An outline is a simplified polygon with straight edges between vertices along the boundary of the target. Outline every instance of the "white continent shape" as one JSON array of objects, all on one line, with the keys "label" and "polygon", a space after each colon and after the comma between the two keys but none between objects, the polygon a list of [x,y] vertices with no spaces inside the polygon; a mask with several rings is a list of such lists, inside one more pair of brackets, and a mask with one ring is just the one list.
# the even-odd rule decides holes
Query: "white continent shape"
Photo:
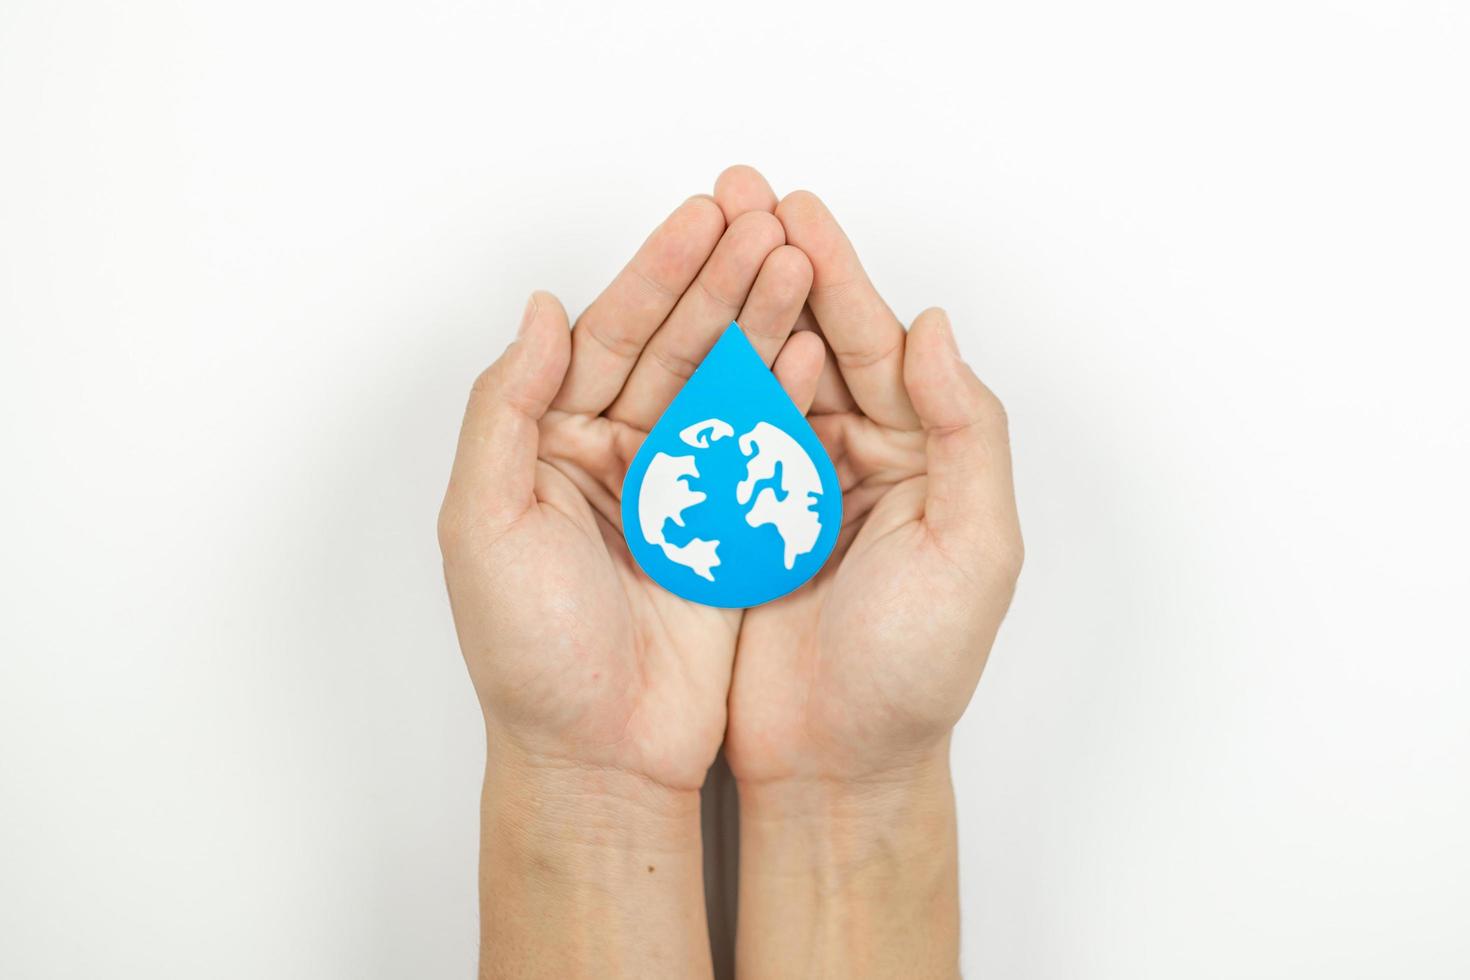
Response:
[{"label": "white continent shape", "polygon": [[815,511],[811,509],[822,489],[820,477],[814,463],[798,443],[784,431],[766,422],[761,422],[739,437],[738,444],[743,455],[750,457],[753,445],[756,453],[747,465],[747,476],[736,486],[737,500],[741,505],[749,502],[754,488],[760,481],[772,479],[779,463],[782,473],[781,482],[785,497],[781,500],[770,486],[763,487],[746,513],[746,521],[751,527],[773,524],[783,539],[785,568],[791,569],[797,557],[812,551],[821,532],[821,524]]},{"label": "white continent shape", "polygon": [[673,456],[659,451],[651,460],[642,482],[638,504],[640,529],[646,541],[659,547],[670,560],[687,567],[706,580],[713,581],[712,568],[720,564],[717,554],[718,540],[692,539],[682,547],[667,541],[663,531],[665,521],[671,520],[680,527],[684,526],[683,511],[707,499],[705,493],[691,489],[685,478],[699,476],[694,456]]},{"label": "white continent shape", "polygon": [[717,418],[712,418],[690,425],[683,429],[679,434],[682,441],[694,448],[707,448],[710,443],[726,437],[732,437],[734,433],[733,428],[726,422]]},{"label": "white continent shape", "polygon": [[[813,550],[822,528],[813,506],[822,490],[818,470],[804,449],[787,433],[768,422],[760,422],[737,439],[741,454],[749,458],[745,478],[735,486],[737,503],[749,506],[744,517],[751,527],[773,525],[783,539],[785,568],[792,569],[796,558]],[[686,479],[700,476],[695,457],[659,452],[653,457],[644,476],[638,503],[639,526],[647,543],[658,546],[669,559],[688,568],[704,579],[714,581],[713,568],[721,564],[717,554],[719,541],[694,538],[684,545],[673,544],[663,535],[666,520],[684,528],[683,512],[707,499],[706,493],[692,489]],[[706,448],[719,439],[735,436],[731,425],[714,417],[688,426],[679,432],[680,440],[694,449]],[[755,495],[754,487],[773,478],[780,466],[782,498],[768,485]]]}]

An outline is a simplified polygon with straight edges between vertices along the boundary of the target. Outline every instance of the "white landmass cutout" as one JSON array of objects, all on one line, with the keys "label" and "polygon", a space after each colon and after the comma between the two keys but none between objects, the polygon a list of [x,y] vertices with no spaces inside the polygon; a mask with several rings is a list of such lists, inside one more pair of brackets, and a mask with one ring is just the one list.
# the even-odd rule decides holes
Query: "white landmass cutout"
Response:
[{"label": "white landmass cutout", "polygon": [[771,487],[763,487],[746,514],[746,522],[755,528],[769,523],[775,526],[785,545],[784,557],[785,567],[791,569],[797,556],[810,552],[814,548],[821,531],[821,523],[812,507],[822,490],[820,477],[814,463],[798,443],[784,431],[766,422],[760,422],[750,431],[740,436],[738,444],[743,454],[750,457],[753,443],[757,453],[747,465],[747,477],[736,486],[737,501],[742,504],[749,502],[755,484],[774,476],[778,463],[782,472],[781,482],[785,497],[780,499]]},{"label": "white landmass cutout", "polygon": [[684,478],[699,476],[694,456],[672,456],[659,451],[652,459],[643,480],[638,506],[640,528],[646,541],[659,547],[670,560],[687,567],[710,582],[714,580],[711,569],[720,563],[716,553],[719,542],[694,538],[682,547],[669,542],[663,532],[665,521],[671,520],[680,527],[684,526],[683,511],[707,499],[705,493],[691,489]]},{"label": "white landmass cutout", "polygon": [[707,448],[710,443],[726,437],[733,437],[734,433],[733,428],[727,423],[717,418],[705,420],[688,426],[681,431],[679,435],[682,441],[694,448]]},{"label": "white landmass cutout", "polygon": [[[785,568],[792,569],[796,558],[813,550],[822,528],[817,513],[812,509],[822,489],[817,468],[800,444],[783,430],[762,421],[737,439],[740,451],[748,460],[745,477],[735,488],[737,503],[750,505],[744,517],[751,527],[773,525],[783,539]],[[666,520],[684,528],[684,511],[708,499],[704,492],[691,489],[686,479],[699,476],[695,456],[675,456],[660,452],[653,457],[643,478],[638,504],[639,525],[645,541],[662,549],[665,556],[709,581],[715,581],[712,569],[721,563],[716,552],[720,541],[695,538],[681,546],[669,542],[663,533]],[[699,450],[720,439],[734,436],[734,429],[721,419],[708,419],[683,428],[678,435],[684,443]],[[773,478],[779,465],[784,498],[767,485],[750,504],[755,485]]]}]

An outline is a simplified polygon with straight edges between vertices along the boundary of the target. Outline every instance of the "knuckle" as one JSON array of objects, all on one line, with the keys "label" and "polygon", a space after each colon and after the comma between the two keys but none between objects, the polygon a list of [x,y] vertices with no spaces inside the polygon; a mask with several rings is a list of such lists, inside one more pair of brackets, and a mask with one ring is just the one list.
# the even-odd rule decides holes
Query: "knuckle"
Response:
[{"label": "knuckle", "polygon": [[457,507],[449,496],[441,507],[437,516],[436,529],[438,543],[442,555],[447,558],[456,550],[463,537],[463,522]]},{"label": "knuckle", "polygon": [[[589,338],[617,358],[624,361],[633,359],[643,350],[643,342],[626,327],[620,329],[616,326],[608,327],[595,320],[590,320],[578,324],[578,329],[573,332],[574,343],[578,338],[578,332],[583,337]],[[637,275],[653,292],[670,297],[677,298],[675,291],[638,270]]]},{"label": "knuckle", "polygon": [[1025,562],[1025,546],[1021,537],[1019,532],[1001,548],[999,557],[1002,570],[1009,581],[1013,583],[1018,579]]},{"label": "knuckle", "polygon": [[732,298],[723,294],[714,287],[705,276],[701,275],[695,281],[693,288],[697,289],[716,309],[738,313],[740,307],[738,303]]},{"label": "knuckle", "polygon": [[981,401],[981,414],[996,430],[1005,434],[1009,428],[1009,413],[1001,399],[987,387],[982,390]]},{"label": "knuckle", "polygon": [[497,369],[498,362],[481,371],[475,379],[471,387],[471,396],[480,395],[494,392],[498,388],[499,382],[499,373]]},{"label": "knuckle", "polygon": [[652,360],[669,374],[681,381],[687,381],[698,367],[699,361],[683,354],[666,348],[662,345],[648,347],[648,353]]}]

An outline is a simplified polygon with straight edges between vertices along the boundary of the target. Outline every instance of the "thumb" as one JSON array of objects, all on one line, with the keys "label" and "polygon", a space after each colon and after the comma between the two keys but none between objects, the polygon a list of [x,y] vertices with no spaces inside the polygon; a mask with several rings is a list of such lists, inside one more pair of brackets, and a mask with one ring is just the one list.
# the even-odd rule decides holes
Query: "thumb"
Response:
[{"label": "thumb", "polygon": [[517,337],[500,358],[479,376],[470,393],[441,520],[441,536],[467,525],[488,524],[504,526],[520,516],[534,504],[535,465],[537,457],[538,425],[566,375],[570,352],[569,327],[566,312],[551,293],[537,291],[528,301]]},{"label": "thumb", "polygon": [[904,382],[926,434],[927,478],[924,522],[945,540],[983,546],[998,529],[1014,533],[1017,550],[1019,546],[1006,415],[1002,404],[962,359],[948,317],[943,311],[933,307],[918,315],[905,341]]}]

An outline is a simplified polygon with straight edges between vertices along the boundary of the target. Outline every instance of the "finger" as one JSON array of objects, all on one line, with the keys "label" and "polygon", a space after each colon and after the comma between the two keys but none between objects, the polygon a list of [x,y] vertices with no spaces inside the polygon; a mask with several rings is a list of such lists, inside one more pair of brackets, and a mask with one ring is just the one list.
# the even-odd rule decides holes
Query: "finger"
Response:
[{"label": "finger", "polygon": [[[857,413],[859,410],[838,368],[834,356],[825,356],[810,412],[818,415],[848,413]],[[812,332],[814,336],[823,339],[824,350],[831,352],[820,332],[803,330],[800,318],[794,333]]]},{"label": "finger", "polygon": [[820,339],[809,331],[792,335],[775,359],[773,372],[788,396],[804,415],[810,409],[826,357],[826,350]]},{"label": "finger", "polygon": [[801,250],[783,244],[768,255],[737,319],[747,338],[768,367],[774,362],[791,332],[802,310],[812,282],[812,266]]},{"label": "finger", "polygon": [[959,541],[981,542],[985,529],[1016,527],[1007,423],[1003,406],[961,358],[949,320],[943,310],[929,309],[920,315],[909,332],[904,353],[903,377],[926,433],[927,486],[924,504],[924,521],[936,532]]},{"label": "finger", "polygon": [[533,505],[539,420],[545,414],[567,371],[570,349],[567,315],[558,300],[549,293],[537,291],[528,302],[516,340],[475,382],[464,418],[443,515],[450,528],[461,530],[468,524],[502,526],[515,520]]},{"label": "finger", "polygon": [[729,227],[703,269],[668,318],[648,342],[617,398],[607,412],[608,416],[647,432],[696,368],[730,322],[736,318],[767,256],[784,242],[780,223],[770,214],[750,211],[736,219]]},{"label": "finger", "polygon": [[571,360],[564,385],[554,401],[555,407],[572,413],[599,414],[616,398],[648,340],[668,316],[711,255],[725,229],[724,217],[711,197],[702,195],[691,198],[674,211],[650,236],[616,278],[578,319],[571,339]]},{"label": "finger", "polygon": [[759,172],[750,166],[737,164],[728,168],[721,173],[715,182],[714,197],[723,212],[727,223],[732,222],[740,215],[749,211],[775,212],[777,198],[769,184]]},{"label": "finger", "polygon": [[784,198],[775,211],[785,229],[788,242],[805,252],[813,265],[814,279],[809,302],[847,386],[860,409],[877,423],[894,428],[915,429],[919,423],[903,381],[903,327],[874,288],[847,237],[823,203],[811,192],[797,191]]},{"label": "finger", "polygon": [[808,303],[803,307],[792,333],[812,332],[822,340],[826,352],[816,392],[809,412],[814,415],[822,415],[858,412],[858,408],[845,382]]}]

